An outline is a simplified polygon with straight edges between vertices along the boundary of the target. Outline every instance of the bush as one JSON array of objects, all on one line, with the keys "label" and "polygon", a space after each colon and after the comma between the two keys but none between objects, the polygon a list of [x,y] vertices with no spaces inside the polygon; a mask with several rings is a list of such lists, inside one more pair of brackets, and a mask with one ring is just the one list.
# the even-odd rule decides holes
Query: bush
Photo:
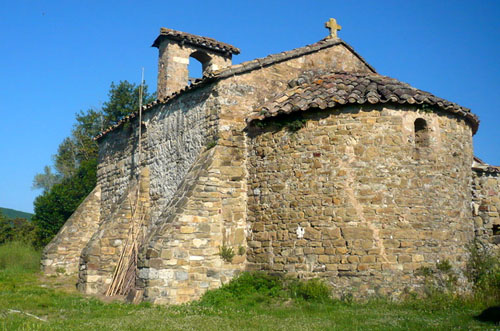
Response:
[{"label": "bush", "polygon": [[227,246],[224,245],[219,247],[219,256],[225,261],[229,263],[231,263],[235,255],[233,248],[228,246]]},{"label": "bush", "polygon": [[256,127],[263,128],[273,128],[277,130],[280,130],[284,128],[293,133],[296,132],[305,126],[307,122],[307,119],[303,118],[301,114],[287,114],[286,116],[282,115],[277,116],[272,118],[265,119],[261,121],[254,121],[253,123]]},{"label": "bush", "polygon": [[308,301],[321,302],[326,302],[330,300],[331,289],[329,287],[325,282],[319,279],[309,279],[311,280],[300,281],[296,280],[291,282],[289,286],[289,290],[292,298],[295,298]]},{"label": "bush", "polygon": [[285,301],[291,299],[301,302],[326,302],[330,300],[330,288],[323,281],[318,279],[304,280],[290,280],[277,275],[272,275],[262,272],[244,272],[219,289],[207,291],[202,297],[198,303],[204,306],[212,306],[216,307],[229,306],[249,307],[264,303],[268,304],[274,302]]},{"label": "bush", "polygon": [[228,305],[234,305],[253,306],[259,303],[265,302],[269,302],[283,294],[283,285],[282,281],[278,276],[274,276],[261,272],[250,273],[246,272],[233,279],[227,284],[216,290],[207,291],[200,300],[200,304],[207,306],[213,306],[218,307]]},{"label": "bush", "polygon": [[457,273],[458,270],[454,269],[449,260],[445,259],[446,260],[439,261],[433,266],[427,266],[417,269],[414,275],[423,277],[424,282],[424,286],[423,288],[425,296],[432,301],[435,299],[439,301],[446,298],[454,298],[459,292],[459,288],[457,287],[460,273]]},{"label": "bush", "polygon": [[500,254],[492,250],[477,240],[475,240],[468,245],[469,256],[466,267],[465,274],[469,281],[473,283],[476,295],[490,297],[497,301],[500,300]]},{"label": "bush", "polygon": [[24,242],[16,241],[12,241],[0,245],[0,271],[4,270],[8,271],[23,272],[36,272],[39,268],[40,256],[40,252],[36,251],[32,246]]},{"label": "bush", "polygon": [[20,241],[28,243],[34,242],[36,237],[36,230],[35,226],[32,222],[22,218],[10,219],[3,217],[0,213],[0,244],[2,244],[11,241]]}]

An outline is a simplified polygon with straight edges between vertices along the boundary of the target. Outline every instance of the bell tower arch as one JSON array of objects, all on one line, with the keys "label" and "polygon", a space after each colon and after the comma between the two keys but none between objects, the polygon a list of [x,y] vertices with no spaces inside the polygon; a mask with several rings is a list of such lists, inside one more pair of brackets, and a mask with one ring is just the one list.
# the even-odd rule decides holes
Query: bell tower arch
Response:
[{"label": "bell tower arch", "polygon": [[188,66],[190,61],[195,60],[201,63],[203,76],[208,73],[232,65],[232,55],[241,53],[239,49],[231,45],[216,40],[166,28],[161,28],[159,35],[151,46],[159,48],[157,95],[160,100],[181,89],[188,85],[189,77],[189,73]]}]

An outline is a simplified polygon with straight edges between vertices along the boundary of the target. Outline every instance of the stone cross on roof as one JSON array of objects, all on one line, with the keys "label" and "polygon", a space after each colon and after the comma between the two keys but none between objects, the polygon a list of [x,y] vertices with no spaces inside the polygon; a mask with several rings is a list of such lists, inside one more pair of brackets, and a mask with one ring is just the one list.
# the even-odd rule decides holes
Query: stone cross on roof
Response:
[{"label": "stone cross on roof", "polygon": [[330,31],[328,38],[338,38],[337,35],[337,31],[340,30],[341,30],[341,26],[337,24],[337,22],[334,18],[330,18],[328,22],[325,23],[325,28],[329,29]]}]

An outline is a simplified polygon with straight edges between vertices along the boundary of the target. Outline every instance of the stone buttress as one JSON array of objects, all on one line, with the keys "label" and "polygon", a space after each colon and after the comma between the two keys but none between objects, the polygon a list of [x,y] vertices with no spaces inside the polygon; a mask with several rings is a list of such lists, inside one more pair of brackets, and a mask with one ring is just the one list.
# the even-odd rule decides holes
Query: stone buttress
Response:
[{"label": "stone buttress", "polygon": [[[142,168],[140,177],[132,181],[126,192],[113,211],[103,221],[97,230],[82,251],[81,256],[79,270],[78,289],[83,292],[89,294],[104,294],[111,283],[114,272],[121,255],[129,248],[132,243],[131,239],[140,241],[150,222],[149,168]],[[131,234],[132,230],[136,232],[134,235]]]},{"label": "stone buttress", "polygon": [[79,262],[82,251],[92,236],[98,229],[100,222],[100,213],[101,191],[98,184],[65,223],[54,239],[44,248],[41,259],[42,271],[48,275],[54,275],[58,273],[70,274],[70,275],[78,273]]}]

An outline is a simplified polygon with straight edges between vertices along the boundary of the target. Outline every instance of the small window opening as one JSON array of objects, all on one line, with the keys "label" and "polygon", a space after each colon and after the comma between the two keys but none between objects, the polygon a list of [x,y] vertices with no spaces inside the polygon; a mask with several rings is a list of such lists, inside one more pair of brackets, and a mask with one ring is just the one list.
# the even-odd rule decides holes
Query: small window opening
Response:
[{"label": "small window opening", "polygon": [[208,67],[212,58],[205,53],[200,51],[196,51],[190,55],[189,59],[188,72],[188,85],[190,85],[197,79],[202,78],[204,73]]},{"label": "small window opening", "polygon": [[415,142],[415,146],[418,147],[428,147],[429,145],[429,131],[427,123],[424,119],[420,118],[419,118],[414,121]]},{"label": "small window opening", "polygon": [[493,224],[493,229],[492,227],[493,233],[493,235],[500,235],[500,224]]}]

